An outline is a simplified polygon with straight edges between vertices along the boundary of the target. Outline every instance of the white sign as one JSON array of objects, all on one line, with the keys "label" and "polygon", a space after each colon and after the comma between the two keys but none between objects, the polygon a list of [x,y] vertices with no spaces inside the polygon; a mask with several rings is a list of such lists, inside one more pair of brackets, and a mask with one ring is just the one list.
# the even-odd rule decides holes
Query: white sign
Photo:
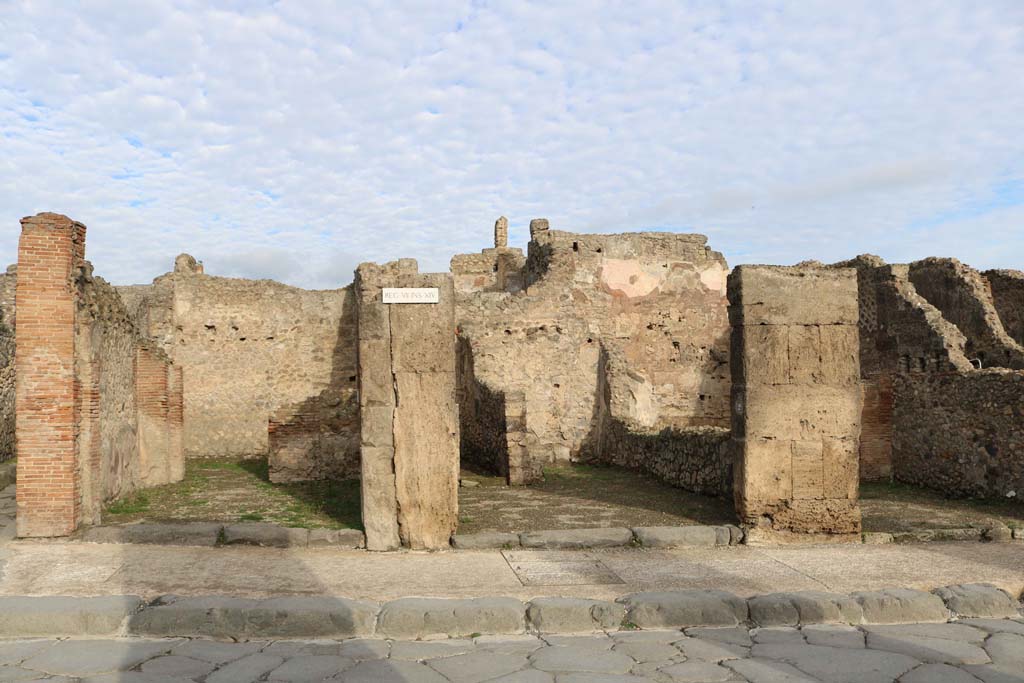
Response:
[{"label": "white sign", "polygon": [[439,288],[383,288],[382,302],[386,304],[434,304],[439,303]]}]

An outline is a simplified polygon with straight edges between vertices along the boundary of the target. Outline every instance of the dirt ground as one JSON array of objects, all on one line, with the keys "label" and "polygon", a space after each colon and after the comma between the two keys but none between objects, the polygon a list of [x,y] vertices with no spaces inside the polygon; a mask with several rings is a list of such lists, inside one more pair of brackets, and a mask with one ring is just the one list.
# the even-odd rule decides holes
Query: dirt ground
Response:
[{"label": "dirt ground", "polygon": [[[672,525],[711,525],[736,523],[731,500],[693,494],[667,485],[645,475],[614,468],[568,465],[546,468],[544,482],[526,487],[507,487],[501,478],[464,471],[459,496],[459,533],[572,528]],[[361,528],[359,481],[274,484],[268,481],[266,460],[189,459],[183,482],[149,489],[109,505],[103,517],[105,524],[144,521],[265,521],[293,527],[322,528]],[[935,493],[899,484],[872,484],[861,485],[864,531],[894,532],[992,525],[993,521],[1024,528],[1024,504],[1007,501],[948,500]]]}]

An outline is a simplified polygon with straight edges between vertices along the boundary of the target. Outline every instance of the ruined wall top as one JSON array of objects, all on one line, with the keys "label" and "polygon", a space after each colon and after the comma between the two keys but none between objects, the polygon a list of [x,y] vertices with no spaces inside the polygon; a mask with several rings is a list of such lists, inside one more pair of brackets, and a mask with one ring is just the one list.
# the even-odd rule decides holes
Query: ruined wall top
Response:
[{"label": "ruined wall top", "polygon": [[176,257],[174,265],[174,272],[186,274],[200,274],[204,273],[204,266],[192,256],[186,253],[182,253]]}]

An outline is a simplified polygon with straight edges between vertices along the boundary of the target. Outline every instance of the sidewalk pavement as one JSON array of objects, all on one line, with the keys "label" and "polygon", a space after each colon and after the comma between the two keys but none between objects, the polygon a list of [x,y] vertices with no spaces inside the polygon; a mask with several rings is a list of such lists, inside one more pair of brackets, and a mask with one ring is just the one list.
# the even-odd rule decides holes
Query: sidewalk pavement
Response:
[{"label": "sidewalk pavement", "polygon": [[0,595],[138,595],[148,600],[164,594],[257,597],[325,595],[380,602],[406,596],[441,597],[505,596],[525,600],[545,596],[585,597],[608,600],[639,591],[710,589],[729,591],[741,597],[782,591],[819,590],[843,593],[899,586],[926,590],[958,583],[992,583],[1018,598],[1024,591],[1024,543],[933,543],[913,545],[837,545],[758,547],[739,546],[661,550],[628,548],[582,551],[489,550],[473,551],[376,553],[328,548],[197,547],[45,541],[14,541],[0,546]]}]

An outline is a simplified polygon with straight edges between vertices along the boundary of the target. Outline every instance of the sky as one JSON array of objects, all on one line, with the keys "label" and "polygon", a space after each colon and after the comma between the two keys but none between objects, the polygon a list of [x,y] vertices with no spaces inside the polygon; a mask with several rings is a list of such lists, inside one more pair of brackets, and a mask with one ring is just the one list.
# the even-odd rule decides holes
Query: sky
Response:
[{"label": "sky", "polygon": [[587,233],[656,230],[705,233],[730,264],[841,260],[866,252],[900,263],[931,255],[954,256],[978,268],[1024,267],[1024,3],[1019,0],[719,2],[670,0],[617,2],[432,2],[38,1],[0,0],[0,262],[15,263],[20,218],[43,211],[62,212],[88,225],[87,254],[99,275],[116,284],[144,283],[171,269],[178,252],[194,254],[212,275],[275,279],[306,288],[333,288],[349,283],[357,263],[415,256],[423,271],[447,271],[450,256],[490,247],[495,218],[508,216],[511,246],[526,247],[530,218],[547,217],[553,228]]}]

